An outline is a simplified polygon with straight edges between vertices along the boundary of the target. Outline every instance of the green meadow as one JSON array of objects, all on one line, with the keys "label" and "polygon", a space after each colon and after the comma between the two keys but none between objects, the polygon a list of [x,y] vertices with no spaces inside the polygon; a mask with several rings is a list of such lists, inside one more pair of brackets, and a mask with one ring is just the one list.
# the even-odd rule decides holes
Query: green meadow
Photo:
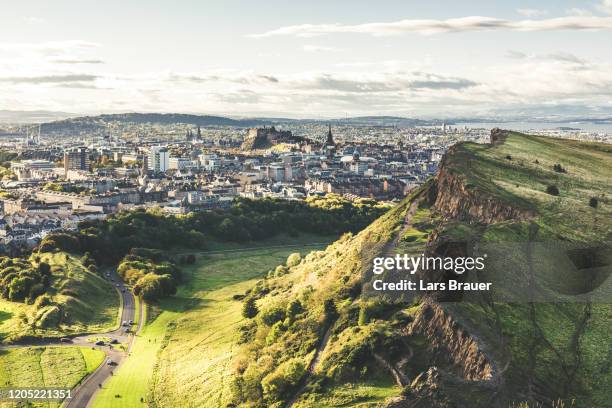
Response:
[{"label": "green meadow", "polygon": [[[104,352],[84,347],[68,347],[58,346],[56,347],[31,347],[0,350],[0,387],[26,387],[30,388],[45,387],[72,388],[77,384],[87,375],[95,370],[104,361]],[[31,405],[37,407],[58,407],[58,402],[43,402]],[[11,407],[15,404],[0,401],[0,407]]]},{"label": "green meadow", "polygon": [[[93,408],[122,407],[142,407],[144,402],[161,406],[218,407],[225,401],[238,335],[237,329],[243,318],[241,314],[242,301],[233,299],[234,295],[240,295],[253,286],[257,279],[266,275],[269,270],[284,262],[291,253],[298,252],[305,253],[322,247],[318,243],[331,241],[330,237],[308,236],[265,241],[255,244],[216,246],[208,252],[195,253],[197,260],[195,264],[182,267],[186,280],[176,295],[147,308],[148,319],[146,324],[136,338],[130,355],[94,399]],[[282,245],[298,245],[281,248]]]}]

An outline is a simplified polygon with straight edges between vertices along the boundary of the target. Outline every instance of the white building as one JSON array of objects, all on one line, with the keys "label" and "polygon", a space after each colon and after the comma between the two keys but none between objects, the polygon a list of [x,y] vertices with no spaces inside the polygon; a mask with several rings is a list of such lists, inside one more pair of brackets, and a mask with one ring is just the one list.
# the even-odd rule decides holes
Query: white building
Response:
[{"label": "white building", "polygon": [[166,172],[169,168],[169,153],[166,147],[156,146],[150,148],[148,159],[148,169],[157,172]]},{"label": "white building", "polygon": [[218,155],[214,153],[209,153],[211,154],[203,154],[199,156],[199,160],[201,165],[205,170],[209,171],[213,171],[217,169],[221,166],[221,159]]},{"label": "white building", "polygon": [[197,162],[194,161],[190,159],[177,157],[170,157],[169,160],[169,169],[179,170],[192,169],[197,168]]},{"label": "white building", "polygon": [[50,171],[54,168],[54,164],[52,162],[45,160],[25,160],[18,162],[11,162],[11,169],[17,176],[18,180],[25,180],[33,178],[33,173],[41,171]]}]

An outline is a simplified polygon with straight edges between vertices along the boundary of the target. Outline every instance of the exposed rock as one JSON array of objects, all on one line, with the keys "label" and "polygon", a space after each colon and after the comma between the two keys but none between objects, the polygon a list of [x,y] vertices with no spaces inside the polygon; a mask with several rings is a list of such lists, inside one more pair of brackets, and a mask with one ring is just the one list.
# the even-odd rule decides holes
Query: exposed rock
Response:
[{"label": "exposed rock", "polygon": [[535,214],[530,210],[515,208],[508,204],[479,190],[467,188],[464,176],[459,173],[451,171],[448,164],[449,160],[455,153],[456,149],[451,147],[442,161],[436,180],[437,188],[437,195],[434,206],[440,213],[449,218],[470,222],[487,223],[509,220],[526,220],[532,218]]},{"label": "exposed rock", "polygon": [[491,130],[490,139],[490,143],[493,145],[497,145],[502,144],[504,143],[508,133],[507,131],[499,128],[495,128]]},{"label": "exposed rock", "polygon": [[279,131],[273,126],[269,128],[253,128],[249,130],[247,135],[241,146],[242,151],[243,150],[264,149],[269,148],[276,144],[283,143],[299,143],[305,140],[300,137],[292,135],[291,131]]},{"label": "exposed rock", "polygon": [[415,317],[414,321],[409,327],[409,332],[423,335],[429,339],[429,347],[436,359],[443,363],[449,364],[454,368],[461,379],[472,381],[491,382],[496,374],[494,365],[480,348],[476,338],[472,335],[447,312],[438,303],[429,302],[424,304]]}]

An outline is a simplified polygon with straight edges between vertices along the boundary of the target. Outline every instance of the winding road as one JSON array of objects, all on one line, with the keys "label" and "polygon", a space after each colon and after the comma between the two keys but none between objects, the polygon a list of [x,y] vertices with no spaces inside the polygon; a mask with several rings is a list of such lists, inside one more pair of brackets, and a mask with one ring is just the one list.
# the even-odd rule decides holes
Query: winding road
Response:
[{"label": "winding road", "polygon": [[[104,362],[90,375],[72,390],[72,399],[66,401],[63,406],[65,408],[81,408],[91,406],[95,395],[104,383],[122,363],[128,356],[134,340],[135,334],[139,332],[143,323],[142,315],[143,305],[141,300],[140,315],[138,321],[138,325],[134,333],[125,333],[126,328],[121,324],[115,331],[73,338],[73,344],[81,345],[83,341],[89,346],[92,344],[89,338],[104,337],[110,337],[118,340],[120,344],[127,344],[127,351],[116,350],[109,346],[93,346],[96,348],[105,352],[106,358]],[[125,284],[121,283],[117,288],[122,298],[122,302],[121,323],[135,320],[136,307],[135,298],[129,289]],[[116,282],[122,282],[120,277],[114,271],[111,276]],[[111,364],[107,363],[110,358]]]},{"label": "winding road", "polygon": [[[64,401],[62,408],[83,408],[91,406],[95,395],[104,383],[129,355],[135,335],[139,332],[143,324],[142,311],[144,306],[140,300],[140,315],[138,321],[138,325],[135,330],[130,325],[130,331],[126,332],[127,327],[123,325],[123,322],[135,321],[136,313],[135,298],[127,285],[125,285],[115,271],[106,276],[114,286],[122,301],[121,316],[118,328],[110,332],[90,334],[72,337],[65,336],[71,340],[65,343],[57,339],[35,342],[1,346],[0,349],[12,349],[26,347],[62,346],[66,347],[82,346],[95,348],[105,353],[105,359],[97,369],[80,383],[72,389],[72,398]],[[127,345],[127,351],[117,350],[105,342],[104,346],[95,345],[96,338],[110,338],[115,339],[122,345]]]}]

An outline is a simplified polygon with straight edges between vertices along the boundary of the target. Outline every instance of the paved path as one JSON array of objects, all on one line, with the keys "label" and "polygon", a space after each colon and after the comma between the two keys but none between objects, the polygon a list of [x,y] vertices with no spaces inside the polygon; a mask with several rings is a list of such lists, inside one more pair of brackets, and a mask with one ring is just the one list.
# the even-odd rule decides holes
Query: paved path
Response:
[{"label": "paved path", "polygon": [[[106,361],[79,385],[73,389],[72,398],[64,403],[64,408],[82,408],[91,406],[95,395],[107,380],[111,377],[113,372],[119,367],[128,356],[131,349],[134,338],[133,333],[125,333],[125,327],[121,324],[118,329],[108,333],[91,335],[84,337],[109,337],[116,338],[122,344],[127,344],[127,352],[113,349],[107,346],[94,346],[106,353]],[[120,283],[118,288],[121,292],[123,307],[122,306],[121,322],[135,321],[135,310],[136,312],[135,298],[126,285]],[[121,282],[120,277],[115,272],[110,276],[117,282]],[[138,319],[138,326],[135,331],[138,332],[142,326],[142,318]],[[142,316],[142,307],[144,306],[141,301],[140,315]],[[80,341],[80,338],[75,338],[74,342]],[[112,365],[107,364],[108,360],[112,361]],[[87,345],[91,345],[90,341]]]}]

